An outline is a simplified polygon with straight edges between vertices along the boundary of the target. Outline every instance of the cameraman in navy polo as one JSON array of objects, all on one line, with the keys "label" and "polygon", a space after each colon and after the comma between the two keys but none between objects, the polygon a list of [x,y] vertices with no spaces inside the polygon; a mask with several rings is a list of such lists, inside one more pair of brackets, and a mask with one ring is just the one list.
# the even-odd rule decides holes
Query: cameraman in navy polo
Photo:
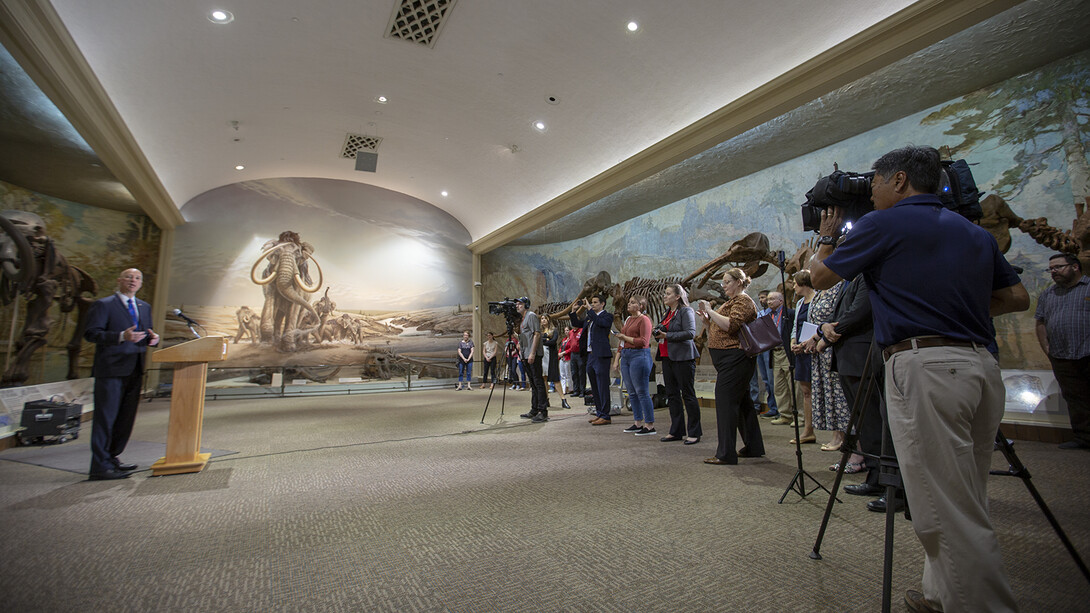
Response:
[{"label": "cameraman in navy polo", "polygon": [[862,273],[870,291],[874,320],[874,334],[885,359],[885,392],[890,426],[914,529],[926,552],[921,593],[910,589],[904,598],[911,611],[1017,611],[988,511],[986,486],[994,442],[1004,409],[1005,391],[996,359],[985,349],[993,340],[989,318],[1029,308],[1029,296],[991,234],[943,206],[938,195],[943,171],[938,151],[930,147],[909,146],[885,154],[875,162],[871,196],[875,210],[859,218],[834,254],[833,245],[843,226],[842,211],[835,206],[821,212],[819,247],[810,265],[813,287],[822,290]]}]

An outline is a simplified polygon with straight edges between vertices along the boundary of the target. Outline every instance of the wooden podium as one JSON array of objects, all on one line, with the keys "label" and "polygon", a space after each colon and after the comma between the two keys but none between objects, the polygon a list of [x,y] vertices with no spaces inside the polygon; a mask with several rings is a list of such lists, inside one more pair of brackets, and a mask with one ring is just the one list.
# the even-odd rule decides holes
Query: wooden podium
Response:
[{"label": "wooden podium", "polygon": [[227,338],[218,336],[208,336],[155,351],[151,357],[152,362],[175,363],[167,438],[166,455],[151,466],[153,476],[200,472],[208,464],[210,453],[200,453],[206,379],[209,362],[225,360],[227,351]]}]

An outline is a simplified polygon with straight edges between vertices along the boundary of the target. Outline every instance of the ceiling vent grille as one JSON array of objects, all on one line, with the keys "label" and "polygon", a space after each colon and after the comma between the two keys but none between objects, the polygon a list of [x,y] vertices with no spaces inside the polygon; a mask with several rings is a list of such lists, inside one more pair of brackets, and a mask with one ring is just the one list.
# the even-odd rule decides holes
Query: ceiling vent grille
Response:
[{"label": "ceiling vent grille", "polygon": [[367,152],[376,152],[382,141],[381,137],[347,133],[345,139],[343,148],[341,154],[341,158],[352,159],[356,159],[356,155],[358,151],[363,150]]},{"label": "ceiling vent grille", "polygon": [[387,37],[406,40],[432,48],[457,0],[396,0],[393,12],[386,33]]}]

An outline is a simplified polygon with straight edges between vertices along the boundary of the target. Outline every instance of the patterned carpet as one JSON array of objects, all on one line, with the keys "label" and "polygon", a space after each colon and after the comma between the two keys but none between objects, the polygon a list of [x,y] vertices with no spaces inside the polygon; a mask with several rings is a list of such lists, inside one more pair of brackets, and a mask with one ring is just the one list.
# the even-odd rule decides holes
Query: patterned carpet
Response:
[{"label": "patterned carpet", "polygon": [[[884,517],[864,510],[865,498],[841,495],[821,550],[823,561],[809,558],[828,497],[791,493],[777,505],[796,469],[789,428],[762,423],[769,455],[731,468],[702,464],[714,449],[714,410],[704,410],[705,440],[693,447],[620,433],[632,416],[616,417],[612,426],[589,427],[583,408],[554,412],[551,422],[537,425],[517,417],[528,405],[527,392],[510,392],[502,418],[497,394],[480,424],[487,392],[450,390],[316,398],[208,402],[203,446],[239,452],[215,459],[203,473],[153,478],[144,469],[124,482],[88,482],[73,473],[14,462],[0,462],[0,533],[6,548],[0,562],[0,587],[6,610],[29,611],[879,611]],[[1024,611],[1084,611],[1090,589],[1019,479],[996,477],[991,480],[992,511],[1015,593]],[[1034,482],[1083,556],[1090,557],[1090,453],[1058,450],[1054,445],[1018,442],[1016,450],[1035,476]],[[895,534],[893,610],[902,611],[904,590],[919,588],[922,554],[908,522],[899,517]],[[165,442],[167,402],[143,404],[133,439]],[[808,445],[803,448],[807,471],[829,486],[834,475],[825,468],[840,457]],[[669,421],[665,411],[657,412],[663,431]],[[995,468],[1007,466],[996,453]]]}]

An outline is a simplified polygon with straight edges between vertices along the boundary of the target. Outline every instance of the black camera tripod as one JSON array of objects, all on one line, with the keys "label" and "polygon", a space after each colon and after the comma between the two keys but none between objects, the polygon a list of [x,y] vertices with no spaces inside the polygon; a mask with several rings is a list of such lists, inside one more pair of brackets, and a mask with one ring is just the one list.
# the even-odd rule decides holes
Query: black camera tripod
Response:
[{"label": "black camera tripod", "polygon": [[[510,382],[510,367],[507,361],[508,357],[511,353],[511,349],[517,347],[516,343],[512,340],[513,332],[513,325],[511,320],[507,317],[507,328],[505,334],[506,342],[504,347],[505,369],[505,375],[503,379],[503,390],[501,394],[501,419],[504,415],[505,401],[506,391]],[[493,374],[493,384],[490,390],[482,415],[480,423],[484,424],[485,417],[494,392],[494,385],[498,378],[495,372]]]}]

